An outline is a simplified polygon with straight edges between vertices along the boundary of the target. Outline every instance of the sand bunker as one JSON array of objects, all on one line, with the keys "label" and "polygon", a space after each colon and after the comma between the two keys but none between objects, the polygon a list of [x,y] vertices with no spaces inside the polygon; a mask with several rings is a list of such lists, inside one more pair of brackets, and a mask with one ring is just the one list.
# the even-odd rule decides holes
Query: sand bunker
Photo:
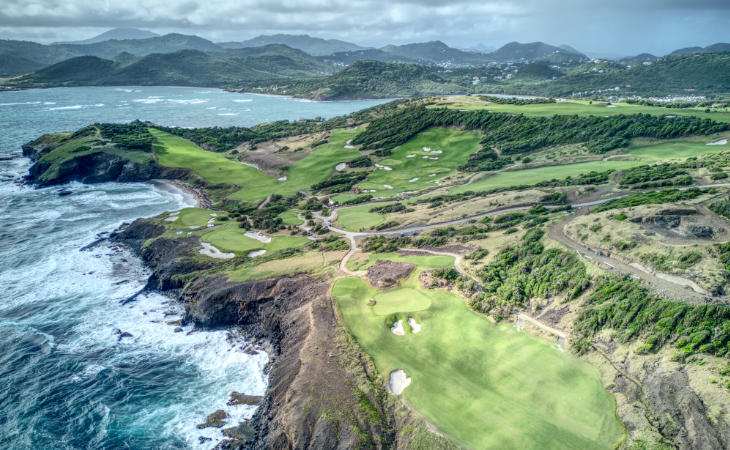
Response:
[{"label": "sand bunker", "polygon": [[408,319],[408,323],[413,333],[419,333],[421,330],[421,325],[416,322],[414,318],[410,317]]},{"label": "sand bunker", "polygon": [[348,145],[350,145],[351,144],[353,139],[348,139],[346,143]]},{"label": "sand bunker", "polygon": [[346,164],[347,163],[344,162],[340,163],[335,166],[335,170],[337,171],[341,171],[345,169],[346,168]]},{"label": "sand bunker", "polygon": [[412,382],[411,378],[406,377],[404,370],[399,369],[390,373],[390,381],[388,387],[390,392],[396,395],[400,395],[408,385]]},{"label": "sand bunker", "polygon": [[353,149],[356,147],[352,145],[347,144],[349,145],[345,145],[344,148],[347,149]]},{"label": "sand bunker", "polygon": [[712,142],[707,143],[706,145],[710,146],[725,145],[727,144],[728,140],[726,139],[720,139],[720,140]]},{"label": "sand bunker", "polygon": [[609,104],[605,106],[608,108],[615,108],[616,106],[612,104]]},{"label": "sand bunker", "polygon": [[419,180],[418,176],[413,178],[408,181],[411,183]]},{"label": "sand bunker", "polygon": [[431,150],[431,148],[429,147],[424,147],[421,149],[425,152],[430,152]]},{"label": "sand bunker", "polygon": [[172,213],[166,218],[165,219],[166,222],[174,222],[178,220],[179,216],[179,212],[175,212],[173,213]]},{"label": "sand bunker", "polygon": [[259,241],[263,243],[270,243],[271,241],[271,237],[269,237],[258,231],[254,232],[249,231],[244,233],[245,236]]},{"label": "sand bunker", "polygon": [[375,165],[376,168],[387,171],[391,171],[392,169],[391,167],[382,165],[377,163]]},{"label": "sand bunker", "polygon": [[222,252],[218,249],[209,243],[201,242],[202,247],[199,251],[200,254],[213,258],[220,259],[231,259],[236,255],[233,253],[226,253]]},{"label": "sand bunker", "polygon": [[414,154],[410,154],[405,157],[407,158],[413,158],[417,155]]},{"label": "sand bunker", "polygon": [[385,187],[383,188],[389,189],[393,189],[393,187],[389,185],[385,184],[387,185],[382,185]]},{"label": "sand bunker", "polygon": [[287,176],[283,176],[276,179],[279,181],[282,182],[287,180]]},{"label": "sand bunker", "polygon": [[401,336],[405,335],[405,331],[404,327],[403,322],[402,320],[398,320],[398,321],[394,323],[393,327],[390,329],[392,333],[396,335]]},{"label": "sand bunker", "polygon": [[434,154],[441,154],[444,152],[441,150],[435,150],[430,153]]},{"label": "sand bunker", "polygon": [[260,256],[266,253],[266,250],[261,249],[261,250],[250,251],[247,255],[247,256],[251,258],[255,257]]}]

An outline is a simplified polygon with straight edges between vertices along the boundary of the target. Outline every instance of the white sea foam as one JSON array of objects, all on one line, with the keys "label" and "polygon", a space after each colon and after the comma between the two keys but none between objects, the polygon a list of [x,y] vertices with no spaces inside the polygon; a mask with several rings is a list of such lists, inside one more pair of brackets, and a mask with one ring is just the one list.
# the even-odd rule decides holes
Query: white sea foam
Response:
[{"label": "white sea foam", "polygon": [[218,113],[218,116],[236,116],[239,114],[237,113]]},{"label": "white sea foam", "polygon": [[233,102],[238,103],[246,103],[253,102],[253,99],[234,99]]}]

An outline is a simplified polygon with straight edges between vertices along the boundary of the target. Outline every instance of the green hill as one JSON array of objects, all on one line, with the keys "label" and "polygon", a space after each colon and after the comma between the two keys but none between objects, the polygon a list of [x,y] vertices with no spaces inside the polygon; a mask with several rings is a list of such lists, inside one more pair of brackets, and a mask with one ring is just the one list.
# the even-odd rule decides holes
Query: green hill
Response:
[{"label": "green hill", "polygon": [[489,58],[496,61],[505,62],[530,61],[541,61],[553,63],[573,63],[586,61],[588,57],[569,46],[557,47],[541,42],[526,43],[510,42],[494,52],[488,54]]},{"label": "green hill", "polygon": [[374,61],[359,61],[330,77],[308,80],[293,80],[288,82],[253,86],[247,86],[245,90],[274,94],[291,95],[321,100],[334,100],[368,98],[384,98],[418,96],[433,94],[452,94],[465,92],[464,88],[441,77],[434,71],[418,65],[398,63],[386,63]]},{"label": "green hill", "polygon": [[475,66],[484,65],[492,60],[482,53],[462,51],[448,46],[440,41],[430,41],[432,42],[417,43],[401,45],[391,45],[379,49],[386,53],[418,62],[424,64],[453,65],[456,66]]},{"label": "green hill", "polygon": [[181,50],[195,50],[207,52],[222,51],[223,49],[212,42],[194,35],[186,35],[173,33],[162,36],[143,39],[109,40],[88,44],[63,44],[49,46],[60,48],[77,54],[93,56],[109,59],[120,53],[125,52],[138,56],[144,56],[155,53],[169,53]]},{"label": "green hill", "polygon": [[199,86],[227,86],[237,84],[282,79],[289,77],[301,78],[329,74],[330,66],[300,51],[281,46],[267,46],[259,48],[235,50],[224,52],[208,53],[192,50],[183,50],[173,53],[149,55],[126,64],[91,56],[73,58],[11,81],[10,84],[19,87],[40,87],[94,85],[172,85]]}]

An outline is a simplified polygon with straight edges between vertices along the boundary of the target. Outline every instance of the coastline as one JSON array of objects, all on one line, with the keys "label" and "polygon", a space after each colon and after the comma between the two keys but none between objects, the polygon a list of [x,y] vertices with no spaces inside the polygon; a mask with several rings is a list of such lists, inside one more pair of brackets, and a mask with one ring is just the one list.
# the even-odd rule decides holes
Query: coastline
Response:
[{"label": "coastline", "polygon": [[151,184],[158,187],[165,186],[171,187],[186,194],[195,201],[195,206],[204,209],[213,209],[213,202],[203,190],[182,181],[170,179],[156,179],[148,181]]}]

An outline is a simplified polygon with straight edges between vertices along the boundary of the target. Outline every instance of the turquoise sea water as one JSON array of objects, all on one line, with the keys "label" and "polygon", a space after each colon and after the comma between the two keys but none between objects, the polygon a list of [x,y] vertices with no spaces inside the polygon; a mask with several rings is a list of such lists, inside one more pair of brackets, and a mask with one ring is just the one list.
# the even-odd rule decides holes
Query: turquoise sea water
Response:
[{"label": "turquoise sea water", "polygon": [[0,448],[212,448],[221,437],[220,429],[197,430],[196,425],[217,409],[226,409],[232,417],[230,424],[254,414],[252,406],[226,407],[229,393],[234,390],[250,394],[263,394],[267,383],[263,371],[268,357],[263,353],[252,355],[241,350],[247,345],[233,330],[206,331],[187,326],[178,332],[173,322],[182,316],[179,305],[159,293],[142,296],[134,303],[123,305],[119,302],[143,287],[147,274],[139,261],[124,250],[104,245],[81,251],[101,233],[112,231],[122,223],[191,205],[192,199],[181,192],[149,184],[108,183],[90,186],[72,183],[70,196],[58,197],[58,188],[35,189],[17,182],[31,164],[20,156],[20,145],[46,132],[74,130],[89,123],[146,120],[169,126],[250,126],[263,121],[336,116],[381,103],[376,101],[336,102],[307,102],[287,98],[227,93],[216,89],[160,87],[96,87],[40,90],[0,93]]}]

